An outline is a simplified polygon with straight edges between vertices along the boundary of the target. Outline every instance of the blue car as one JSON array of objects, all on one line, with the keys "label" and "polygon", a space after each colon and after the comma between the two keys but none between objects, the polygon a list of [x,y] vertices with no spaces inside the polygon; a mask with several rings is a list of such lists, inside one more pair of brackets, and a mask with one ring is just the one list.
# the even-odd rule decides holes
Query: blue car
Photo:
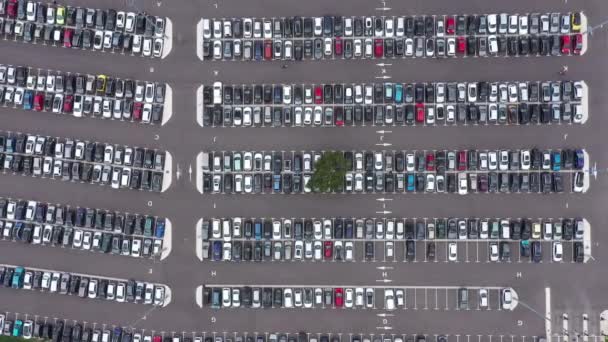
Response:
[{"label": "blue car", "polygon": [[254,226],[254,236],[255,240],[261,240],[262,238],[262,223],[260,222],[256,222]]},{"label": "blue car", "polygon": [[395,97],[394,99],[396,103],[402,103],[403,101],[403,85],[401,84],[396,84],[395,87]]},{"label": "blue car", "polygon": [[31,90],[27,90],[24,95],[23,105],[23,109],[27,110],[31,110],[32,108],[33,101],[34,95],[32,91]]},{"label": "blue car", "polygon": [[222,258],[222,242],[220,241],[214,241],[212,251],[213,249],[213,259],[216,261],[220,261]]},{"label": "blue car", "polygon": [[407,177],[407,191],[411,192],[415,191],[415,178],[414,174],[408,174]]},{"label": "blue car", "polygon": [[278,192],[277,193],[281,192],[281,176],[279,175],[273,175],[273,188],[274,192]]},{"label": "blue car", "polygon": [[158,219],[156,222],[155,234],[156,238],[163,238],[165,233],[165,220],[163,219]]},{"label": "blue car", "polygon": [[561,167],[561,152],[552,152],[552,167],[553,171],[560,171]]},{"label": "blue car", "polygon": [[584,159],[584,155],[583,150],[579,150],[581,149],[575,151],[575,168],[579,170],[582,170],[584,167],[584,163],[585,163]]}]

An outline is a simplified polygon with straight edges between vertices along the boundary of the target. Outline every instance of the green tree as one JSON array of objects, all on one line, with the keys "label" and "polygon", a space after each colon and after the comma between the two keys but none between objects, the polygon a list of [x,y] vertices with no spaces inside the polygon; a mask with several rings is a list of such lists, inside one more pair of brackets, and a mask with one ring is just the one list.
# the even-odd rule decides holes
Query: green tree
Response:
[{"label": "green tree", "polygon": [[309,187],[316,192],[323,192],[338,191],[343,188],[344,181],[347,168],[347,162],[342,152],[326,152],[315,164],[315,170],[309,182]]}]

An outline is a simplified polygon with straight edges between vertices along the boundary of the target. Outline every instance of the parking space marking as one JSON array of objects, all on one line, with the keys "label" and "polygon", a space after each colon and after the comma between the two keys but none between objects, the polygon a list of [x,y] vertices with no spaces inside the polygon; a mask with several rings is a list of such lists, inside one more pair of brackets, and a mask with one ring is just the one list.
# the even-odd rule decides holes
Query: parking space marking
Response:
[{"label": "parking space marking", "polygon": [[[134,27],[131,33],[124,28],[115,27],[111,30],[97,29],[91,29],[95,23],[87,24],[87,28],[75,23],[68,25],[68,19],[62,24],[57,23],[49,24],[47,20],[42,23],[37,21],[13,18],[5,18],[6,26],[2,32],[4,40],[20,41],[25,44],[49,46],[124,55],[128,55],[146,58],[166,58],[172,48],[172,23],[169,18],[161,17],[150,17],[155,20],[160,18],[164,20],[162,31],[157,28],[155,22],[150,22],[150,25],[144,23],[145,27],[149,26],[153,29],[151,35]],[[134,39],[129,39],[128,49],[122,41],[125,36],[130,37],[139,37],[139,44],[135,44]],[[89,47],[84,47],[83,28],[89,35]],[[145,15],[145,12],[138,10],[133,21],[137,21],[137,15]],[[58,7],[56,3],[52,4],[48,3],[49,8]],[[70,6],[62,6],[68,10],[75,8]],[[37,2],[39,6],[43,2]],[[50,33],[47,37],[46,31]],[[99,37],[99,44],[96,43]],[[42,29],[44,27],[44,37]],[[93,8],[92,10],[101,11]]]},{"label": "parking space marking", "polygon": [[[21,266],[6,264],[0,264],[1,267],[15,269],[20,267],[24,269],[24,273],[30,271],[37,271],[50,274],[56,274],[63,278],[63,274],[67,274],[71,277],[74,276],[78,276],[89,279],[105,280],[114,281],[120,283],[128,283],[128,279],[117,278],[98,275],[94,275],[74,272],[67,272],[63,271]],[[32,287],[31,291],[37,291],[42,293],[55,294],[61,294],[59,287],[60,279],[54,280],[49,279],[49,288],[36,288]],[[165,295],[161,305],[163,307],[167,306],[172,300],[172,295],[170,287],[164,284],[157,283],[139,282],[145,284],[149,284],[155,287],[162,287],[164,291]],[[11,285],[13,289],[24,290],[28,290],[23,287],[23,278],[20,279],[20,284],[18,288],[13,287],[17,278],[13,277]],[[57,290],[51,292],[52,284],[53,282],[57,282]],[[88,295],[80,298],[92,299]],[[152,300],[154,300],[155,295],[153,292],[151,295]],[[67,287],[68,292],[70,284],[68,280]],[[143,297],[141,303],[132,302],[138,304],[143,304]],[[86,290],[89,291],[90,287]],[[69,293],[65,293],[66,296]],[[98,297],[96,294],[96,300]]]},{"label": "parking space marking", "polygon": [[[587,28],[571,30],[570,26],[561,27],[560,18],[570,21],[572,13],[546,13],[547,18],[556,16],[557,25],[552,24],[546,30],[542,28],[531,30],[508,26],[491,32],[486,28],[482,32],[477,26],[469,30],[464,29],[466,17],[462,15],[442,15],[394,17],[377,16],[369,17],[341,17],[352,20],[366,20],[384,26],[384,20],[390,18],[394,21],[398,18],[412,21],[407,25],[414,28],[411,33],[402,27],[400,31],[385,34],[384,29],[378,32],[370,28],[359,32],[345,32],[342,40],[342,31],[334,33],[330,23],[330,31],[325,33],[323,22],[325,18],[314,18],[314,31],[296,35],[292,30],[283,34],[284,18],[248,18],[250,27],[255,24],[257,28],[233,35],[232,28],[233,20],[242,20],[238,18],[204,18],[197,24],[197,54],[201,60],[227,61],[242,60],[268,61],[273,60],[298,60],[371,59],[409,57],[421,58],[480,57],[510,57],[551,55],[555,56],[583,54],[587,51]],[[417,27],[423,27],[430,18],[430,26],[434,27],[439,21],[445,23],[448,18],[459,23],[452,32],[438,31],[434,28],[429,32],[420,31]],[[562,45],[559,38],[563,34],[572,34],[571,40],[578,43],[571,45]],[[542,38],[535,44],[531,43],[529,37],[536,37],[539,32]],[[585,14],[578,11],[582,22],[587,22]],[[281,27],[281,31],[274,31],[273,22]],[[300,47],[296,52],[293,45]],[[522,14],[527,20],[529,14]]]},{"label": "parking space marking", "polygon": [[[201,127],[310,127],[365,126],[366,122],[374,126],[430,126],[527,125],[584,124],[588,118],[588,87],[584,81],[509,81],[505,82],[448,82],[364,84],[245,84],[225,85],[218,81],[212,86],[200,86],[197,91],[197,121]],[[475,95],[466,95],[467,89]],[[254,102],[252,93],[258,94]],[[296,91],[299,99],[293,98]]]}]

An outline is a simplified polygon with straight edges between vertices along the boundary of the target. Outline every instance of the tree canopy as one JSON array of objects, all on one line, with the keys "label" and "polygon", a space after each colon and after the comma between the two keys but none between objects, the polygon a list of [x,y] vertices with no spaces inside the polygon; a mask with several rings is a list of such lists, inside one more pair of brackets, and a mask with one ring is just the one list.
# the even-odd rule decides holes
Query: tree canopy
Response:
[{"label": "tree canopy", "polygon": [[315,162],[315,170],[309,182],[308,186],[315,192],[323,192],[340,191],[343,187],[347,166],[347,162],[342,152],[326,152],[319,160]]}]

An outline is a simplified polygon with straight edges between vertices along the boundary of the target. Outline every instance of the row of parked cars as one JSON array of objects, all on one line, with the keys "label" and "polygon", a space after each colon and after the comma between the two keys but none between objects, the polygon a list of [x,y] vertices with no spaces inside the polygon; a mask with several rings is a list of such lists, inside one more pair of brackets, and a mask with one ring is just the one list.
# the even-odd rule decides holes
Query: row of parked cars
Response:
[{"label": "row of parked cars", "polygon": [[0,3],[0,31],[9,37],[27,42],[40,42],[72,48],[90,49],[130,53],[147,57],[161,57],[165,43],[165,33],[166,19],[162,17],[156,17],[143,13],[126,12],[110,9],[106,10],[48,4],[40,2],[20,0],[5,0]]},{"label": "row of parked cars", "polygon": [[451,240],[484,239],[519,240],[582,240],[585,232],[585,224],[582,218],[546,219],[507,219],[453,218],[422,219],[348,218],[290,219],[255,219],[235,217],[233,218],[220,218],[204,219],[202,223],[202,241],[221,240],[225,242],[247,240],[273,240],[277,241],[306,240],[402,240],[409,239],[424,240],[447,239]]},{"label": "row of parked cars", "polygon": [[0,135],[0,161],[5,171],[40,177],[51,177],[97,184],[109,185],[116,189],[121,188],[139,189],[160,192],[162,188],[165,153],[151,149],[137,148],[69,139],[9,133]]},{"label": "row of parked cars", "polygon": [[334,58],[348,58],[443,57],[462,55],[477,56],[566,55],[583,53],[583,37],[581,33],[582,17],[581,13],[566,13],[510,15],[504,13],[484,15],[381,17],[353,17],[331,16],[308,18],[297,17],[266,19],[237,18],[229,19],[202,19],[203,60],[275,60],[279,59],[292,60]]},{"label": "row of parked cars", "polygon": [[10,240],[27,244],[60,247],[66,247],[88,251],[94,251],[108,254],[128,256],[139,258],[151,258],[160,256],[162,249],[162,239],[149,237],[125,235],[111,231],[94,231],[64,226],[48,224],[37,224],[0,220],[0,228],[3,240]]},{"label": "row of parked cars", "polygon": [[[411,290],[407,288],[366,288],[362,287],[352,288],[335,287],[331,288],[313,288],[267,287],[250,287],[203,287],[203,294],[204,304],[216,309],[223,308],[322,308],[359,308],[392,310],[399,309],[404,309],[410,305],[406,301],[406,291]],[[469,292],[477,292],[479,296],[479,309],[496,308],[500,305],[490,305],[490,292],[496,291],[491,297],[496,301],[501,297],[500,304],[503,309],[510,309],[513,303],[512,290],[508,288],[502,289],[470,289],[465,287],[454,289],[459,300],[451,302],[458,305],[453,309],[469,309]]]},{"label": "row of parked cars", "polygon": [[289,106],[209,106],[204,108],[201,125],[205,127],[319,127],[370,126],[458,125],[498,125],[577,124],[585,123],[588,118],[581,103],[565,102],[549,104],[483,104],[427,105],[423,104],[389,105],[359,105]]},{"label": "row of parked cars", "polygon": [[[347,171],[443,172],[478,171],[513,171],[544,170],[548,171],[583,170],[585,163],[584,149],[565,149],[543,150],[536,148],[531,149],[475,150],[391,151],[342,151]],[[270,172],[274,174],[311,172],[315,171],[315,165],[322,157],[324,152],[309,151],[299,152],[263,152],[250,151],[236,152],[219,151],[215,152],[202,152],[202,170],[225,174],[243,172]]]},{"label": "row of parked cars", "polygon": [[68,247],[85,250],[129,256],[150,258],[160,255],[162,249],[166,223],[166,219],[148,216],[80,207],[73,207],[33,201],[16,200],[0,198],[0,229],[3,240],[12,240],[35,245],[46,245]]},{"label": "row of parked cars", "polygon": [[[581,172],[572,173],[572,179],[569,172],[530,172],[513,171],[509,172],[470,173],[466,172],[452,173],[409,173],[405,174],[389,172],[366,172],[350,173],[345,176],[344,183],[332,192],[340,193],[456,193],[463,195],[470,193],[561,193],[568,187],[564,185],[571,180],[572,184],[571,190],[576,193],[581,193],[586,191],[585,173]],[[269,173],[239,174],[215,174],[203,173],[203,193],[242,194],[260,193],[289,194],[308,193],[312,192],[319,193],[324,191],[308,186],[309,182],[312,177],[311,173],[274,175]]]},{"label": "row of parked cars", "polygon": [[238,39],[226,41],[216,40],[203,42],[203,60],[242,60],[246,61],[295,60],[314,60],[342,58],[346,59],[397,58],[409,57],[422,58],[444,58],[473,56],[478,57],[555,56],[582,54],[584,46],[582,33],[573,35],[509,36],[502,36],[490,35],[486,37],[428,38],[421,37],[409,38],[344,39],[340,38],[322,38],[299,40],[248,40],[242,41]]},{"label": "row of parked cars", "polygon": [[[3,335],[26,339],[27,340],[32,339],[59,342],[103,342],[107,341],[126,342],[152,342],[152,335],[147,335],[143,336],[142,333],[136,332],[134,333],[131,328],[116,327],[112,328],[108,327],[103,329],[93,328],[87,326],[87,322],[77,322],[73,320],[39,320],[36,315],[34,319],[21,319],[17,317],[13,320],[9,319],[8,314],[0,314],[0,331]],[[163,342],[161,336],[155,334],[153,342]],[[170,338],[164,342],[174,342]]]},{"label": "row of parked cars", "polygon": [[458,261],[458,245],[455,241],[488,240],[489,261],[511,261],[513,241],[516,249],[519,244],[521,260],[527,258],[534,262],[542,261],[542,241],[552,242],[553,248],[553,261],[560,262],[564,253],[562,241],[574,241],[573,261],[584,262],[583,240],[586,228],[585,222],[581,218],[554,220],[506,219],[420,219],[416,220],[392,219],[354,219],[295,220],[292,231],[292,219],[278,220],[247,219],[235,218],[202,222],[202,258],[217,261],[287,261],[296,260],[356,261],[355,250],[358,240],[365,243],[359,247],[365,260],[374,260],[376,256],[374,240],[383,242],[384,258],[395,258],[398,249],[402,246],[398,241],[405,241],[403,254],[406,261],[416,260],[416,241],[425,241],[426,260],[435,261],[437,247],[435,241],[440,244],[447,240],[448,261]]},{"label": "row of parked cars", "polygon": [[[392,240],[380,241],[379,249],[374,241],[313,240],[279,241],[223,241],[216,240],[211,242],[203,243],[202,256],[203,260],[244,262],[281,261],[331,261],[348,262],[364,260],[369,261],[375,261],[378,256],[387,261],[395,261],[400,260],[409,262],[420,261],[437,261],[441,258],[453,262],[459,261],[458,250],[459,240],[427,240],[417,246],[415,239],[407,239],[401,242]],[[487,246],[487,260],[491,262],[510,262],[518,247],[520,251],[519,261],[527,260],[537,263],[543,261],[543,242],[550,244],[552,252],[552,261],[557,262],[562,262],[565,254],[563,241],[523,240],[516,241],[506,240],[489,240]],[[584,243],[580,241],[572,241],[572,262],[581,263],[585,261]],[[447,251],[447,256],[442,256],[441,249]],[[417,249],[422,251],[418,254],[417,260]],[[468,249],[468,245],[464,245],[464,249]],[[378,250],[383,251],[379,256]],[[483,257],[484,252],[478,253]]]},{"label": "row of parked cars", "polygon": [[[358,342],[372,342],[371,338],[366,335],[355,334],[350,338],[342,338],[341,334],[322,334],[302,332],[294,333],[235,333],[234,339],[223,337],[226,335],[219,333],[211,333],[205,334],[193,333],[190,337],[183,333],[165,334],[154,334],[147,330],[132,329],[132,327],[108,326],[102,328],[89,323],[63,319],[51,320],[38,319],[36,315],[29,315],[31,319],[21,320],[18,314],[10,313],[1,313],[0,318],[0,334],[28,339],[37,339],[58,342],[64,341],[71,342],[100,342],[105,341],[128,342],[226,342],[232,341],[239,342]],[[373,338],[373,342],[426,342],[426,337],[422,335],[415,336],[411,335],[393,334],[394,338],[388,335],[384,336],[384,340],[380,340],[380,334]],[[440,335],[432,342],[448,342],[447,336]],[[16,315],[14,319],[10,319],[12,315]]]},{"label": "row of parked cars", "polygon": [[378,16],[366,17],[338,16],[310,17],[256,18],[236,18],[202,19],[202,35],[204,39],[222,39],[261,38],[265,39],[280,38],[345,37],[371,37],[383,38],[423,36],[432,37],[443,37],[449,35],[458,35],[483,36],[492,34],[507,35],[545,34],[547,35],[580,33],[583,18],[581,13],[551,13],[511,14],[455,15]]},{"label": "row of parked cars", "polygon": [[452,124],[456,123],[493,124],[583,123],[586,119],[582,103],[585,93],[583,81],[562,81],[558,82],[494,82],[428,83],[406,84],[396,83],[356,84],[294,85],[223,85],[220,81],[203,88],[203,101],[205,105],[202,121],[203,126],[328,126],[373,125]]},{"label": "row of parked cars", "polygon": [[82,298],[101,299],[123,302],[128,302],[162,306],[165,299],[166,287],[162,285],[131,280],[118,280],[56,271],[33,269],[27,269],[23,267],[0,266],[0,279],[3,286],[17,289],[38,290],[66,295],[76,295]]},{"label": "row of parked cars", "polygon": [[212,85],[203,87],[203,101],[205,105],[249,105],[253,104],[278,105],[306,105],[377,104],[441,104],[470,103],[537,103],[580,102],[584,96],[583,81],[558,81],[498,82],[455,82],[399,83],[390,82],[380,83],[350,84],[267,84],[225,85],[221,82],[216,82]]},{"label": "row of parked cars", "polygon": [[103,75],[87,75],[83,74],[36,70],[26,67],[19,67],[0,65],[0,102],[7,106],[19,107],[26,110],[43,111],[59,114],[70,114],[76,117],[92,117],[158,124],[162,123],[162,118],[165,99],[166,87],[165,83],[156,83],[114,78]]},{"label": "row of parked cars", "polygon": [[[586,189],[584,172],[585,158],[583,149],[542,150],[534,149],[488,151],[466,150],[461,151],[397,152],[344,152],[347,170],[343,185],[337,192],[446,192],[464,194],[470,192],[562,192],[572,170],[572,191],[581,193]],[[314,163],[322,157],[322,152],[301,153],[295,152],[203,152],[202,156],[203,182],[203,192],[224,193],[296,193],[318,191],[307,186],[314,171]]]}]

